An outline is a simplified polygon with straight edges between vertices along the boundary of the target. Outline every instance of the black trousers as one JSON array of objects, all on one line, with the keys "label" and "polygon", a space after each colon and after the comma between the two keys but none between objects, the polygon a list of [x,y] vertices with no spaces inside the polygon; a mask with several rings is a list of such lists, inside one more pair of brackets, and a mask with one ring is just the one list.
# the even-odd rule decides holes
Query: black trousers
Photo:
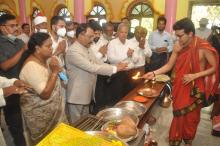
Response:
[{"label": "black trousers", "polygon": [[151,61],[148,67],[148,69],[146,69],[146,72],[151,71],[157,70],[158,69],[167,63],[168,57],[167,53],[166,52],[164,53],[156,53],[154,51],[151,57]]},{"label": "black trousers", "polygon": [[6,98],[6,106],[4,108],[5,121],[6,121],[8,128],[13,138],[15,146],[26,146],[25,139],[23,133],[22,119],[20,105],[20,96],[18,95],[11,95]]}]

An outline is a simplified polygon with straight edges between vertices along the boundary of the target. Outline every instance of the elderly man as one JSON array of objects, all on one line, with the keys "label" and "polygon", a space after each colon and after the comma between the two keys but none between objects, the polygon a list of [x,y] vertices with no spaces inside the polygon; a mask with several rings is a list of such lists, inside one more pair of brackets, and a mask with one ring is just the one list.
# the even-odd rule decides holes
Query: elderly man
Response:
[{"label": "elderly man", "polygon": [[137,68],[145,66],[146,61],[146,57],[150,58],[152,54],[151,48],[150,50],[146,37],[147,33],[147,30],[144,28],[140,26],[137,26],[135,29],[134,36],[133,38],[129,40],[131,45],[131,49],[132,48],[136,49],[134,50],[137,55],[138,55],[138,59],[135,63],[134,65],[136,69]]},{"label": "elderly man", "polygon": [[103,37],[102,35],[103,39],[104,39],[108,41],[110,41],[115,38],[114,33],[114,27],[112,23],[110,22],[109,22],[103,25]]},{"label": "elderly man", "polygon": [[111,75],[126,68],[127,64],[121,63],[115,66],[110,65],[104,63],[97,59],[90,48],[94,35],[94,31],[89,24],[80,24],[76,31],[76,40],[72,46],[67,50],[66,56],[66,60],[67,72],[69,77],[69,81],[67,87],[67,100],[71,123],[79,119],[80,117],[89,113],[89,105],[91,101],[93,96],[96,83],[96,78],[97,74],[107,75]]},{"label": "elderly man", "polygon": [[207,40],[207,39],[211,33],[211,29],[208,29],[207,27],[208,23],[208,19],[206,18],[201,18],[199,22],[200,27],[196,29],[196,35],[201,38]]},{"label": "elderly man", "polygon": [[137,56],[135,56],[134,52],[134,48],[131,48],[131,44],[130,43],[127,39],[128,31],[129,29],[127,24],[123,23],[122,23],[120,24],[119,24],[117,33],[118,37],[115,39],[114,39],[109,43],[108,48],[107,54],[108,60],[110,64],[116,64],[120,62],[125,62],[129,63],[129,68],[133,68],[134,66],[134,62],[138,61],[137,60]]},{"label": "elderly man", "polygon": [[[129,75],[130,77],[134,76],[137,72],[141,72],[139,73],[144,74],[145,72],[145,68],[147,67],[146,58],[149,60],[152,54],[152,52],[150,48],[149,47],[147,39],[146,40],[147,31],[146,29],[140,26],[138,26],[135,28],[134,37],[128,41],[130,41],[131,48],[134,48],[134,53],[135,53],[137,57],[137,61],[134,64],[134,69],[133,69],[129,71]],[[130,82],[133,88],[135,85],[139,83],[140,80],[132,80],[132,78],[130,78]]]},{"label": "elderly man", "polygon": [[47,18],[46,17],[41,15],[42,14],[39,14],[34,18],[33,23],[34,31],[35,33],[38,32],[48,33],[47,22]]},{"label": "elderly man", "polygon": [[[111,64],[116,64],[120,62],[124,62],[128,63],[128,69],[130,69],[134,68],[134,63],[138,60],[138,56],[134,53],[134,48],[131,48],[132,45],[131,45],[129,40],[127,39],[128,31],[129,29],[127,24],[123,23],[119,24],[117,32],[118,37],[109,42],[108,47],[107,54],[108,62]],[[130,91],[131,87],[129,83],[128,84],[129,77],[127,73],[128,72],[121,72],[111,76],[112,77],[108,79],[108,88],[107,95],[110,101],[107,102],[111,105],[110,106],[115,104],[117,102]]]}]

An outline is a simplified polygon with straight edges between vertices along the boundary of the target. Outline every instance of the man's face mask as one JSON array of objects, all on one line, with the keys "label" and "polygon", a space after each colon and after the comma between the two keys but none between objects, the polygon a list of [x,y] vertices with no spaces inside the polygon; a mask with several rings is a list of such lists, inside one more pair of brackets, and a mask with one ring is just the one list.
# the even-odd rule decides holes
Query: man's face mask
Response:
[{"label": "man's face mask", "polygon": [[74,38],[75,32],[74,30],[70,30],[72,31],[67,31],[67,36],[71,38]]},{"label": "man's face mask", "polygon": [[10,39],[8,40],[15,41],[16,40],[16,36],[11,34],[9,34],[6,36]]},{"label": "man's face mask", "polygon": [[48,33],[48,30],[46,29],[39,29],[39,32],[46,33]]},{"label": "man's face mask", "polygon": [[99,41],[100,37],[96,37],[92,40],[96,43]]},{"label": "man's face mask", "polygon": [[66,34],[66,28],[64,26],[63,28],[59,28],[57,31],[57,35],[61,37],[64,37]]}]

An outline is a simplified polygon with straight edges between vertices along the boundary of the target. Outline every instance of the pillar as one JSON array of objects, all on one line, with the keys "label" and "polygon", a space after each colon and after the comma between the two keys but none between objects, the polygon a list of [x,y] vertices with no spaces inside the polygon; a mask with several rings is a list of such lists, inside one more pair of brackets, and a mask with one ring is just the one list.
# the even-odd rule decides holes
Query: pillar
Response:
[{"label": "pillar", "polygon": [[172,32],[172,28],[174,23],[175,23],[176,19],[176,12],[177,4],[177,0],[165,0],[165,16],[167,20],[166,27],[166,31],[168,32]]},{"label": "pillar", "polygon": [[21,0],[17,1],[19,2],[19,17],[20,15],[19,19],[20,18],[19,22],[22,24],[23,23],[28,23],[28,17],[26,17],[26,8],[25,4],[26,6],[25,0]]},{"label": "pillar", "polygon": [[84,14],[84,0],[74,0],[74,21],[75,21],[79,23],[85,23],[86,21],[86,16]]}]

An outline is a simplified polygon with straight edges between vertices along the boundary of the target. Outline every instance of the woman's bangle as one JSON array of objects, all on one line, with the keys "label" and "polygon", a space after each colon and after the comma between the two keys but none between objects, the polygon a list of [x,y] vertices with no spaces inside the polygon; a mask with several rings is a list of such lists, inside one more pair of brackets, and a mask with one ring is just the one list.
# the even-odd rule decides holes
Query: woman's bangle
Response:
[{"label": "woman's bangle", "polygon": [[153,70],[152,72],[155,78],[155,76],[156,76]]}]

